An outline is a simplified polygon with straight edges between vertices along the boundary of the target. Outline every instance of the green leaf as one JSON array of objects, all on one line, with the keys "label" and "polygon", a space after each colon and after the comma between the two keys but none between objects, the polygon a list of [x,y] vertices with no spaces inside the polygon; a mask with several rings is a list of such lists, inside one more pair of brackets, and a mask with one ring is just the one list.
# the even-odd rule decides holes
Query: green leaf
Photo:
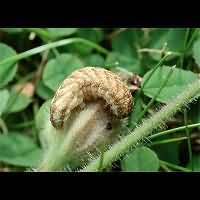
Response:
[{"label": "green leaf", "polygon": [[[113,66],[117,65],[119,67],[127,69],[127,70],[138,74],[142,74],[143,72],[143,68],[141,68],[140,63],[138,59],[133,57],[133,56],[131,57],[121,54],[118,52],[111,52],[107,57],[105,63],[105,65],[112,66],[113,64]],[[108,67],[111,68],[113,67]]]},{"label": "green leaf", "polygon": [[51,100],[52,99],[48,100],[44,103],[43,103],[38,112],[36,116],[36,128],[39,130],[43,129],[47,120],[48,120],[50,116],[50,111],[49,113],[50,109]]},{"label": "green leaf", "polygon": [[[177,142],[167,143],[159,144],[151,146],[151,150],[152,148],[156,153],[160,160],[163,160],[168,162],[171,163],[178,165],[180,164],[180,159],[179,157],[181,145],[184,141],[181,141]],[[172,139],[177,137],[176,135],[172,135],[168,134],[170,135],[162,135],[156,138],[154,138],[152,142],[158,142],[163,140]],[[159,130],[158,131],[159,133]]]},{"label": "green leaf", "polygon": [[46,64],[45,69],[43,75],[43,80],[44,84],[52,90],[55,91],[64,79],[75,70],[84,66],[83,62],[77,57],[71,54],[61,54],[61,55],[54,59],[52,59]]},{"label": "green leaf", "polygon": [[82,38],[87,39],[96,43],[100,43],[98,42],[102,41],[103,37],[103,31],[101,29],[89,28],[82,28],[78,30],[77,35],[78,37]]},{"label": "green leaf", "polygon": [[22,32],[23,30],[23,28],[0,28],[0,30],[13,34]]},{"label": "green leaf", "polygon": [[78,29],[79,28],[47,28],[48,31],[51,37],[55,39],[62,37],[68,36],[75,33]]},{"label": "green leaf", "polygon": [[19,166],[28,167],[36,167],[41,157],[42,153],[41,149],[36,145],[30,137],[17,133],[13,133],[9,132],[8,134],[0,135],[0,161],[5,162],[5,163]]},{"label": "green leaf", "polygon": [[150,172],[159,170],[159,160],[155,152],[150,149],[146,147],[141,147],[137,148],[132,152],[127,155],[121,162],[122,167],[123,171],[140,171],[138,172],[144,171],[142,172],[148,171]]},{"label": "green leaf", "polygon": [[140,46],[141,41],[142,42],[143,37],[143,33],[141,30],[137,29],[130,28],[127,30],[122,32],[113,38],[112,43],[112,48],[113,50],[122,54],[126,56],[131,58],[132,57],[137,58],[138,56],[137,50]]},{"label": "green leaf", "polygon": [[52,90],[45,86],[42,80],[41,79],[37,86],[36,91],[37,95],[39,95],[42,99],[46,100],[51,98],[52,96],[53,98],[54,92]]},{"label": "green leaf", "polygon": [[188,163],[187,168],[191,169],[192,171],[192,164],[193,162],[193,167],[194,169],[193,170],[196,172],[200,172],[200,155],[198,154],[194,154],[192,157],[192,161]]},{"label": "green leaf", "polygon": [[198,99],[196,100],[198,101],[193,102],[190,106],[190,110],[188,110],[188,113],[190,118],[193,124],[194,123],[200,123],[200,98]]},{"label": "green leaf", "polygon": [[[156,100],[162,102],[166,103],[174,98],[183,91],[187,85],[191,83],[198,78],[197,74],[193,73],[193,72],[175,68],[167,83],[160,93]],[[171,68],[171,67],[164,66],[159,68],[158,68],[153,74],[149,80],[145,85],[143,89],[144,94],[149,97],[154,97],[157,93],[160,87],[165,80],[166,76],[169,72]],[[152,70],[150,70],[145,74],[143,78],[142,85],[143,85],[145,81],[149,76]]]},{"label": "green leaf", "polygon": [[[103,31],[101,29],[89,28],[80,28],[77,32],[77,37],[81,38],[86,39],[93,42],[97,44],[103,40]],[[72,52],[78,53],[85,56],[86,55],[90,54],[93,49],[93,47],[88,46],[84,44],[78,43],[73,43],[75,44],[68,45],[67,49],[68,49]]]},{"label": "green leaf", "polygon": [[25,94],[17,93],[16,91],[12,90],[10,93],[10,95],[7,105],[5,112],[8,113],[18,112],[24,110],[32,101],[30,97],[23,95]]},{"label": "green leaf", "polygon": [[85,61],[86,65],[91,66],[100,66],[100,67],[104,66],[105,62],[103,57],[101,55],[97,54],[92,54],[90,55],[86,57],[85,56],[84,63]]},{"label": "green leaf", "polygon": [[195,60],[195,61],[200,68],[200,39],[196,41],[193,46],[193,57]]},{"label": "green leaf", "polygon": [[[176,142],[176,143],[174,142],[172,143],[168,143],[156,145],[151,147],[156,153],[160,160],[164,160],[171,163],[179,165],[180,164],[179,161],[179,151],[180,143]],[[162,137],[164,139],[171,139],[170,135],[169,137]],[[158,141],[162,139],[160,139],[161,137],[160,138],[159,136],[159,140],[155,140]]]},{"label": "green leaf", "polygon": [[[9,62],[9,63],[1,65],[0,66],[0,87],[2,87],[8,84],[8,82],[10,82],[14,77],[16,73],[17,69],[17,65],[13,62]],[[1,43],[0,44],[0,61],[2,61],[4,59],[8,58],[8,57],[16,55],[16,53],[12,48],[5,44]]]},{"label": "green leaf", "polygon": [[130,116],[129,120],[129,124],[130,128],[135,126],[135,124],[139,118],[140,115],[143,109],[142,106],[142,100],[140,96],[140,93],[137,91],[134,97],[134,102],[133,109]]},{"label": "green leaf", "polygon": [[[150,43],[148,46],[148,48],[155,49],[162,49],[164,44],[167,43],[167,50],[170,51],[181,53],[184,49],[184,41],[186,32],[186,28],[160,28],[153,30],[150,35],[151,39]],[[155,53],[151,53],[152,58],[159,60],[161,59],[161,54]]]},{"label": "green leaf", "polygon": [[1,101],[0,106],[0,117],[1,115],[4,111],[6,108],[9,97],[9,93],[8,90],[4,89],[5,90],[0,90],[0,97]]},{"label": "green leaf", "polygon": [[44,130],[48,130],[51,126],[49,119],[50,119],[50,111],[51,99],[47,101],[40,107],[40,108],[36,116],[36,127],[39,133],[38,135],[39,137],[40,143],[42,147],[42,149],[46,149],[55,141],[54,134],[53,135],[52,131],[50,135],[48,131],[44,131]]}]

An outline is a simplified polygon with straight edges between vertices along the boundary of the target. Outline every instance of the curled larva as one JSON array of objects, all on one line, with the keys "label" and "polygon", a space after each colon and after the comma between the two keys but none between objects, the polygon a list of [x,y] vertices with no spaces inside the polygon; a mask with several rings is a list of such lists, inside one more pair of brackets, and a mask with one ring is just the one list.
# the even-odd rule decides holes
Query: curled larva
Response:
[{"label": "curled larva", "polygon": [[122,118],[128,115],[131,110],[132,106],[132,96],[129,90],[127,85],[123,82],[119,76],[107,70],[102,68],[92,67],[86,67],[81,69],[74,71],[70,76],[66,78],[57,90],[55,95],[52,101],[50,109],[50,118],[52,125],[56,128],[62,128],[64,124],[64,120],[68,118],[72,110],[83,103],[89,101],[94,101],[98,99],[103,99],[110,108],[110,109],[115,116],[119,118]]}]

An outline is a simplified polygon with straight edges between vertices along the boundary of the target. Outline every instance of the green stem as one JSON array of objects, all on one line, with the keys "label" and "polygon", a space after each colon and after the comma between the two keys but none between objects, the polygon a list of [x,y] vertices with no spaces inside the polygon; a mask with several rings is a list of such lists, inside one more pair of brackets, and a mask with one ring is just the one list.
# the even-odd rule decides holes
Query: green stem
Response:
[{"label": "green stem", "polygon": [[[73,167],[79,163],[80,164],[84,158],[89,156],[90,148],[93,148],[91,143],[95,138],[95,147],[98,148],[98,138],[102,139],[102,134],[108,135],[105,134],[106,128],[99,132],[100,127],[102,123],[96,120],[95,122],[95,118],[98,114],[100,119],[104,113],[102,109],[102,104],[98,103],[88,103],[83,110],[76,112],[71,113],[70,117],[65,123],[63,129],[55,129],[51,124],[48,118],[45,126],[40,134],[46,134],[46,144],[47,142],[49,147],[45,152],[41,161],[38,168],[38,171],[54,171],[59,170],[64,168],[67,164]],[[101,157],[98,167],[101,167],[101,160],[104,157]],[[105,114],[103,117],[107,122],[106,116]],[[88,128],[85,127],[92,127],[92,129]],[[91,137],[94,136],[94,139]]]},{"label": "green stem", "polygon": [[[65,162],[66,164],[71,158],[71,154],[73,143],[74,145],[75,136],[74,134],[70,132],[64,136],[65,135],[65,131],[63,129],[60,133],[57,131],[56,135],[60,134],[60,137],[55,137],[55,140],[53,145],[47,151],[45,155],[44,153],[44,158],[38,168],[38,171],[56,171],[61,169]],[[52,129],[54,129],[53,126]]]},{"label": "green stem", "polygon": [[184,42],[184,51],[185,51],[187,44],[190,31],[190,28],[187,28],[185,35]]},{"label": "green stem", "polygon": [[149,146],[153,146],[156,145],[169,143],[174,142],[176,142],[188,139],[187,137],[182,137],[178,138],[175,138],[163,140],[157,142],[153,142],[149,144]]},{"label": "green stem", "polygon": [[6,125],[6,124],[2,118],[0,118],[0,127],[2,130],[3,134],[7,134],[8,133],[8,129]]},{"label": "green stem", "polygon": [[199,31],[199,30],[200,29],[196,28],[193,33],[189,41],[188,41],[186,49],[190,48],[192,44],[192,43],[194,40]]},{"label": "green stem", "polygon": [[[177,111],[181,110],[182,107],[185,106],[193,100],[196,95],[200,92],[200,80],[196,80],[191,84],[187,87],[186,87],[184,91],[173,100],[165,106],[159,111],[150,117],[143,121],[143,123],[130,134],[124,137],[118,142],[113,145],[112,148],[104,153],[104,157],[102,165],[102,168],[105,168],[111,165],[113,161],[114,161],[118,160],[121,156],[125,154],[140,141],[145,137],[151,134],[153,130],[160,127],[168,121]],[[85,167],[82,171],[97,171],[99,164],[100,160],[99,156],[98,158],[94,160]]]},{"label": "green stem", "polygon": [[161,163],[160,162],[160,167],[166,172],[172,172],[172,170],[167,167],[169,166],[164,165]]},{"label": "green stem", "polygon": [[161,133],[154,134],[148,137],[150,139],[151,139],[164,135],[173,133],[184,130],[186,129],[187,126],[187,130],[188,129],[190,129],[195,128],[200,126],[200,123],[195,123],[197,124],[190,124],[192,125],[183,126],[176,128],[160,132]]},{"label": "green stem", "polygon": [[149,75],[145,80],[142,85],[140,91],[142,91],[144,87],[148,82],[154,73],[157,69],[157,68],[161,66],[165,60],[170,54],[166,54],[157,64],[153,69]]},{"label": "green stem", "polygon": [[183,68],[184,60],[184,59],[186,48],[187,43],[189,34],[190,33],[190,29],[188,27],[185,34],[183,49],[183,52],[180,58],[180,68]]},{"label": "green stem", "polygon": [[86,45],[90,46],[94,48],[100,52],[106,55],[110,52],[109,51],[102,47],[98,45],[97,44],[85,39],[79,38],[68,38],[70,39],[65,39],[54,42],[40,46],[24,52],[16,55],[14,56],[9,57],[0,61],[0,65],[2,65],[11,62],[16,62],[18,61],[29,57],[47,50],[66,45],[73,43],[82,43]]},{"label": "green stem", "polygon": [[60,54],[58,50],[55,48],[53,49],[52,50],[52,51],[56,57],[57,58],[59,58]]},{"label": "green stem", "polygon": [[[144,81],[140,89],[137,93],[135,101],[136,103],[139,97],[140,99],[142,91],[144,87],[148,82],[151,78],[154,73],[158,68],[159,67],[161,66],[164,61],[170,54],[166,54],[157,64],[153,69],[149,75]],[[129,128],[131,128],[131,131],[136,127],[137,123],[141,120],[143,116],[152,104],[161,91],[162,90],[162,86],[155,96],[151,101],[147,107],[146,105],[146,108],[141,114],[135,121],[136,122],[131,122],[132,118],[130,121],[129,119]],[[163,88],[165,84],[165,80],[163,86]],[[169,76],[171,73],[170,71]]]},{"label": "green stem", "polygon": [[100,155],[100,161],[98,169],[98,171],[102,171],[102,165],[104,156],[104,152],[101,152]]},{"label": "green stem", "polygon": [[191,139],[188,127],[187,126],[187,120],[188,122],[187,117],[187,112],[188,111],[184,110],[184,123],[186,127],[185,131],[186,133],[187,138],[188,150],[189,156],[189,160],[192,165],[192,172],[193,170],[193,165],[192,152]]},{"label": "green stem", "polygon": [[143,111],[138,118],[138,119],[135,123],[137,124],[141,120],[148,110],[152,105],[161,92],[163,88],[164,88],[168,81],[172,73],[174,68],[176,67],[174,66],[173,66],[167,75],[165,79],[157,92],[147,105]]},{"label": "green stem", "polygon": [[184,172],[190,172],[192,171],[188,169],[174,164],[170,163],[169,163],[165,161],[160,160],[160,165],[165,165],[171,168]]},{"label": "green stem", "polygon": [[[52,171],[56,171],[60,169],[60,165],[61,167],[66,160],[67,158],[64,153],[61,155],[62,152],[60,150],[61,141],[58,140],[53,142],[56,142],[49,148],[45,154],[44,158],[37,169],[37,171],[44,172]],[[63,159],[57,159],[58,157]]]}]

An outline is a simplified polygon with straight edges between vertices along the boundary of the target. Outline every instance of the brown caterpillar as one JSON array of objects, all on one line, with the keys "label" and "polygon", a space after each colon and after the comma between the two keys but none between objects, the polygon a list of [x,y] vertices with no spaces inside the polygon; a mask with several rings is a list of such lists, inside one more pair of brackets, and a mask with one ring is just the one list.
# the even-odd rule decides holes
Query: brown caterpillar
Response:
[{"label": "brown caterpillar", "polygon": [[126,117],[131,110],[132,106],[132,96],[129,90],[127,85],[123,82],[119,76],[107,70],[102,68],[92,67],[86,67],[75,71],[67,78],[63,82],[57,90],[55,95],[52,101],[50,109],[50,120],[53,126],[58,129],[63,127],[65,121],[69,116],[72,110],[83,103],[89,101],[93,101],[99,99],[103,99],[109,106],[112,112],[116,117],[121,118]]}]

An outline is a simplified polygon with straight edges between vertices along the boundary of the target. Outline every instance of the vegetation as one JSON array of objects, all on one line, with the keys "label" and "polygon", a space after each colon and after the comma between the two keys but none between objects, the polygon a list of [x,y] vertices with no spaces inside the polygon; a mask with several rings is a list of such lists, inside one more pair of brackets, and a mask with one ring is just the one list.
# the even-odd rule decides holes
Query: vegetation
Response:
[{"label": "vegetation", "polygon": [[[49,119],[49,108],[51,100],[62,81],[75,70],[87,66],[101,67],[119,74],[124,77],[132,93],[134,102],[132,111],[124,121],[117,139],[112,145],[94,155],[89,154],[89,161],[74,166],[66,161],[58,160],[63,166],[62,171],[148,171],[161,171],[165,172],[176,171],[190,172],[195,171],[200,171],[200,98],[198,98],[200,94],[200,32],[198,28],[114,28],[110,29],[98,28],[0,28],[0,160],[0,171],[37,171],[48,147],[56,144],[60,146],[62,138],[53,132],[51,128],[45,128],[47,123],[51,125]],[[48,158],[56,157],[58,152],[53,150]],[[49,160],[46,167],[51,171]],[[72,163],[77,161],[72,159]]]}]

